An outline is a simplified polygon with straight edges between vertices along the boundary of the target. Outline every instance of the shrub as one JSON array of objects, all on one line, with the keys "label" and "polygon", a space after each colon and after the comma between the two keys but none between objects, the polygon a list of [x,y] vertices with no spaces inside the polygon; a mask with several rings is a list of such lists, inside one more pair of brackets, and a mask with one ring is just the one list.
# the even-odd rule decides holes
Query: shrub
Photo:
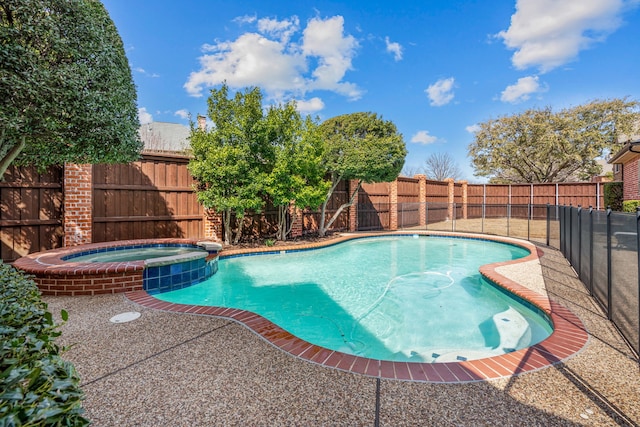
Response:
[{"label": "shrub", "polygon": [[640,200],[627,200],[622,203],[622,211],[625,212],[630,212],[635,213],[637,209],[640,205]]},{"label": "shrub", "polygon": [[[34,282],[22,273],[0,261],[0,426],[19,426],[25,424],[32,426],[84,426],[89,424],[88,420],[82,417],[83,409],[81,405],[84,395],[79,386],[79,377],[73,365],[60,357],[61,349],[54,341],[61,333],[47,309],[47,305],[41,300],[38,288]],[[61,316],[64,322],[69,315],[63,310]]]},{"label": "shrub", "polygon": [[604,189],[603,193],[605,206],[609,207],[615,211],[622,211],[623,191],[623,182],[609,182],[604,184]]}]

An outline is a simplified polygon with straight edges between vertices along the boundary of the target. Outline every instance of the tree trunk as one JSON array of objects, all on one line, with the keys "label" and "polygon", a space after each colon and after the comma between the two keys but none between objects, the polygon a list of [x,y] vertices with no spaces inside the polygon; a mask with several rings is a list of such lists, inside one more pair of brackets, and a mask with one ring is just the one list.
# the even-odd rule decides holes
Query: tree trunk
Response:
[{"label": "tree trunk", "polygon": [[228,246],[231,242],[231,229],[230,227],[231,213],[230,209],[228,209],[223,212],[223,216],[224,238],[224,243]]},{"label": "tree trunk", "polygon": [[[319,229],[319,234],[321,237],[325,235],[327,230],[328,230],[338,217],[342,211],[346,208],[351,206],[354,202],[356,196],[361,186],[362,181],[360,179],[354,191],[351,195],[348,203],[345,203],[340,206],[329,221],[326,226],[325,230],[321,231]],[[324,218],[324,204],[322,214]]]},{"label": "tree trunk", "polygon": [[324,237],[327,231],[331,224],[325,226],[325,219],[326,207],[334,191],[341,179],[341,177],[336,177],[332,175],[332,185],[324,201],[321,206],[321,213],[319,222],[318,231],[320,237]]},{"label": "tree trunk", "polygon": [[22,136],[19,143],[13,146],[9,151],[0,161],[0,181],[4,181],[4,175],[6,171],[10,165],[20,153],[26,145],[26,137]]},{"label": "tree trunk", "polygon": [[242,236],[242,228],[244,217],[244,213],[240,214],[236,213],[236,234],[234,238],[233,243],[235,244],[239,243],[240,239]]}]

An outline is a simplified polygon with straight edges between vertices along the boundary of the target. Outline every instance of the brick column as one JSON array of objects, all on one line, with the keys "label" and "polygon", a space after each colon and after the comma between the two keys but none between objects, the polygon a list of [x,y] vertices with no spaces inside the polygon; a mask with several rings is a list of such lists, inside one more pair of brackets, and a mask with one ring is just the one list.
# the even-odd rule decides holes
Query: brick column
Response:
[{"label": "brick column", "polygon": [[207,239],[214,239],[212,240],[222,241],[222,234],[223,230],[222,219],[222,215],[217,213],[212,209],[205,209],[204,214],[204,237]]},{"label": "brick column", "polygon": [[294,205],[292,203],[289,207],[289,212],[293,221],[290,232],[289,237],[294,238],[301,237],[303,234],[303,211]]},{"label": "brick column", "polygon": [[467,219],[468,217],[468,182],[469,181],[463,180],[458,182],[462,185],[462,201],[463,219]]},{"label": "brick column", "polygon": [[448,178],[444,180],[444,181],[448,183],[448,208],[447,219],[449,220],[453,220],[453,205],[455,201],[455,192],[454,179],[452,178]]},{"label": "brick column", "polygon": [[[349,208],[348,212],[349,218],[349,231],[354,232],[358,230],[358,210],[357,208],[359,200],[359,193],[354,197],[353,204]],[[350,180],[348,184],[348,197],[350,197],[355,190],[358,184],[359,180]]]},{"label": "brick column", "polygon": [[92,164],[65,164],[64,169],[64,217],[63,221],[64,237],[64,246],[74,246],[88,243],[92,243]]},{"label": "brick column", "polygon": [[398,184],[397,179],[390,183],[389,206],[389,213],[390,219],[389,230],[398,230]]},{"label": "brick column", "polygon": [[419,180],[419,196],[418,200],[419,204],[419,226],[426,226],[426,192],[427,187],[426,184],[426,175],[422,174],[418,174],[413,177]]}]

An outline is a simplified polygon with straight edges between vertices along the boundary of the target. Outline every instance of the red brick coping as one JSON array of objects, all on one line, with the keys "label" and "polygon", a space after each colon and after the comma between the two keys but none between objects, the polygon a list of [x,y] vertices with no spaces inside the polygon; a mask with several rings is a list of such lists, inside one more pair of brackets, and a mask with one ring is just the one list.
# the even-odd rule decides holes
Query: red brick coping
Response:
[{"label": "red brick coping", "polygon": [[98,249],[114,247],[154,244],[183,244],[194,245],[200,240],[192,239],[138,239],[100,243],[86,244],[34,253],[18,259],[12,264],[17,268],[35,276],[34,279],[43,295],[70,296],[107,294],[137,291],[143,289],[143,272],[145,268],[145,261],[82,263],[62,260],[72,254]]},{"label": "red brick coping", "polygon": [[[560,362],[582,350],[588,339],[588,335],[580,319],[565,307],[495,272],[497,267],[534,260],[545,253],[529,242],[517,241],[518,245],[530,250],[530,255],[521,259],[482,266],[479,271],[485,277],[533,304],[549,316],[553,324],[553,333],[545,340],[530,347],[502,355],[475,360],[441,363],[396,362],[366,358],[331,350],[306,342],[259,315],[245,310],[207,306],[176,304],[158,300],[143,290],[127,293],[125,297],[144,307],[166,311],[223,317],[240,323],[276,347],[298,358],[332,368],[379,378],[421,382],[448,383],[460,383],[495,379],[538,370]],[[315,243],[302,246],[278,247],[277,250],[316,248],[360,237],[383,234],[358,234],[339,238],[326,243]],[[460,237],[481,238],[477,235],[421,232],[401,234],[441,235]],[[255,250],[235,250],[221,252],[221,258],[239,253],[258,252]],[[482,239],[515,244],[513,240],[481,235]],[[274,248],[260,248],[260,252],[273,251]]]}]

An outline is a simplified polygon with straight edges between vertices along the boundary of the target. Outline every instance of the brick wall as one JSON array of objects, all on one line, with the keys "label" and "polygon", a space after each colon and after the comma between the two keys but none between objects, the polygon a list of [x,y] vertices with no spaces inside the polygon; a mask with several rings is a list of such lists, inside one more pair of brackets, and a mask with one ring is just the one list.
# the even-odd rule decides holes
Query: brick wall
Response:
[{"label": "brick wall", "polygon": [[64,246],[74,246],[93,242],[92,241],[92,164],[86,164],[80,165],[76,164],[66,164],[64,170]]},{"label": "brick wall", "polygon": [[636,200],[640,199],[640,195],[638,179],[638,159],[635,159],[623,164],[623,200]]},{"label": "brick wall", "polygon": [[54,275],[47,277],[33,277],[40,290],[44,295],[67,296],[110,294],[142,290],[143,288],[143,274],[141,270],[137,272],[107,273],[96,275]]}]

